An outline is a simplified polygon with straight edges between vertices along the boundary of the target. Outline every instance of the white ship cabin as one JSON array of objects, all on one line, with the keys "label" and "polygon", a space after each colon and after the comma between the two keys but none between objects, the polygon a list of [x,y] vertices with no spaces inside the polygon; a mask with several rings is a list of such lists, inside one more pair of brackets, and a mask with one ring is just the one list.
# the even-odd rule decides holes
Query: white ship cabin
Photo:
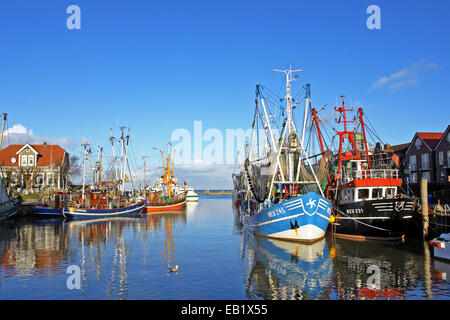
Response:
[{"label": "white ship cabin", "polygon": [[[365,160],[350,160],[343,168],[342,175],[339,182],[341,186],[338,190],[338,196],[340,204],[371,200],[384,199],[391,199],[397,196],[397,186],[392,184],[390,179],[399,179],[399,174],[397,169],[367,169],[367,164]],[[357,180],[367,180],[367,184],[360,186]],[[350,185],[347,188],[345,185],[355,180],[355,183]],[[370,185],[372,181],[373,186]]]},{"label": "white ship cabin", "polygon": [[373,187],[355,187],[345,188],[339,189],[339,199],[340,204],[348,203],[352,203],[362,201],[384,199],[391,199],[396,197],[397,193],[397,186],[375,186]]}]

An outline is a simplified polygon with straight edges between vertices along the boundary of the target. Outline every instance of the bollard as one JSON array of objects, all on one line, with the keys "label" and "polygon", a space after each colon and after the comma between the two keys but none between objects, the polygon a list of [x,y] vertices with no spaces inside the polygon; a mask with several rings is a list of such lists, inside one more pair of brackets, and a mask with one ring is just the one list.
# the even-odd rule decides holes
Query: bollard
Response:
[{"label": "bollard", "polygon": [[428,215],[428,200],[427,183],[428,183],[426,178],[421,178],[420,186],[420,190],[422,209],[423,235],[424,240],[428,235],[429,216]]}]

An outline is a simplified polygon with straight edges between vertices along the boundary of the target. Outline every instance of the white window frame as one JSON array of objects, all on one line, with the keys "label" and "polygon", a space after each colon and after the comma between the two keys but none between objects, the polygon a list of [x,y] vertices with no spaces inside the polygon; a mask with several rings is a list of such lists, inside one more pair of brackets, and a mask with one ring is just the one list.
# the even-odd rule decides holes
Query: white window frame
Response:
[{"label": "white window frame", "polygon": [[26,155],[22,155],[21,158],[21,166],[27,166],[28,164],[28,156]]},{"label": "white window frame", "polygon": [[29,155],[28,158],[28,164],[29,166],[33,166],[35,165],[34,158],[35,158],[34,155]]}]

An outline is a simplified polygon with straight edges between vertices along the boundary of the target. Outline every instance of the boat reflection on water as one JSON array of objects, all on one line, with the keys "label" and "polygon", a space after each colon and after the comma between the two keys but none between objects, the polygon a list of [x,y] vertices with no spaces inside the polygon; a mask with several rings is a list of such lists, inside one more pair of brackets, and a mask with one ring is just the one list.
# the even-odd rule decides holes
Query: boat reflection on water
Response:
[{"label": "boat reflection on water", "polygon": [[[405,299],[408,290],[413,289],[420,285],[427,286],[421,282],[427,278],[423,253],[416,248],[408,248],[406,244],[401,242],[357,241],[334,237],[330,238],[334,267],[334,291],[338,299],[350,300],[357,299]],[[379,282],[374,281],[375,273],[379,274]],[[425,288],[419,292],[432,295]]]},{"label": "boat reflection on water", "polygon": [[[147,241],[153,234],[164,232],[164,244],[162,252],[162,258],[168,262],[175,261],[175,246],[173,238],[173,228],[176,223],[186,223],[186,216],[184,210],[168,213],[156,213],[148,214],[140,218],[130,218],[124,217],[70,221],[65,224],[68,232],[76,237],[78,244],[72,244],[80,249],[80,262],[82,285],[89,285],[90,273],[95,270],[96,280],[102,279],[106,272],[108,277],[107,286],[107,293],[109,297],[118,297],[122,299],[127,299],[129,286],[128,279],[130,257],[137,242],[142,244],[141,250],[133,254],[140,256],[143,268],[145,269],[147,257]],[[103,256],[112,256],[112,263],[106,266],[109,270],[103,270],[106,262],[102,260]],[[138,241],[135,236],[141,237]]]},{"label": "boat reflection on water", "polygon": [[248,251],[248,272],[246,284],[247,297],[253,299],[267,299],[276,300],[297,299],[301,300],[306,299],[327,299],[329,292],[329,285],[331,281],[333,272],[332,263],[328,246],[324,238],[312,244],[296,243],[258,237],[249,232],[244,230],[243,235],[246,247]]},{"label": "boat reflection on water", "polygon": [[13,222],[5,223],[0,224],[0,270],[1,277],[22,277],[34,275],[49,276],[61,272],[63,262],[66,258],[68,253],[68,240],[63,231],[61,219],[45,219],[33,220],[32,226],[28,219],[17,219]]}]

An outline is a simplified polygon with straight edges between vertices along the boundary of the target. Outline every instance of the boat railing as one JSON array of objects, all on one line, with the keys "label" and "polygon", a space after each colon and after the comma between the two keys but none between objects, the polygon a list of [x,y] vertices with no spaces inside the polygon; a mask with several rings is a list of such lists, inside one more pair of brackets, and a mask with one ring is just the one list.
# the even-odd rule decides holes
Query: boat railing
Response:
[{"label": "boat railing", "polygon": [[398,179],[399,177],[399,173],[397,169],[369,169],[367,170],[360,170],[352,173],[352,179],[375,179],[379,178],[390,179]]}]

